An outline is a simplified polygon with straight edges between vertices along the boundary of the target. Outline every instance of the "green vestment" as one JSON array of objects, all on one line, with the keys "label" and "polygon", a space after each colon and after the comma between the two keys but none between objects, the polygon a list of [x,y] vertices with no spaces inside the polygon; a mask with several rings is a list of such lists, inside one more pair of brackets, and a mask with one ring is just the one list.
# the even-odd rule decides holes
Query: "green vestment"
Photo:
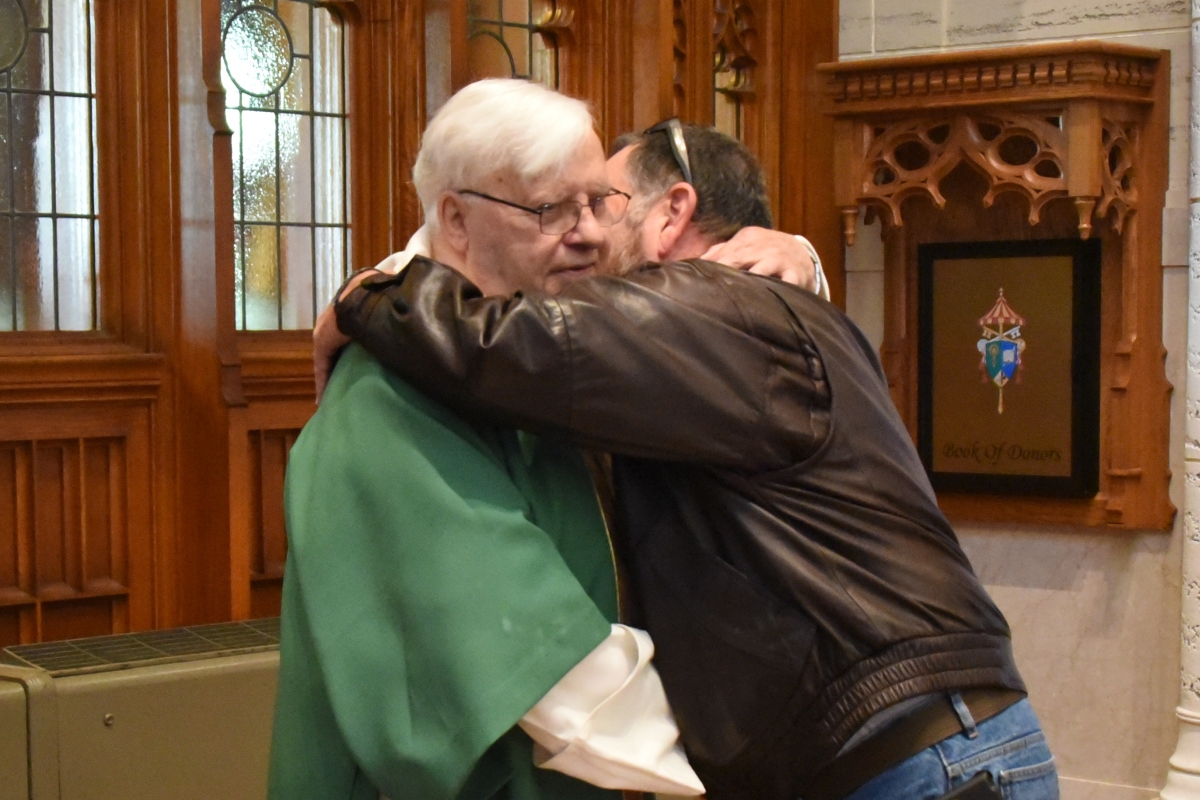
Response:
[{"label": "green vestment", "polygon": [[558,680],[606,637],[616,616],[616,590],[610,548],[585,466],[574,449],[507,430],[467,423],[393,375],[356,345],[338,363],[321,406],[291,450],[285,492],[289,547],[283,593],[281,662],[271,761],[271,800],[376,800],[380,791],[393,800],[615,800],[616,794],[532,765],[532,742],[514,725]]}]

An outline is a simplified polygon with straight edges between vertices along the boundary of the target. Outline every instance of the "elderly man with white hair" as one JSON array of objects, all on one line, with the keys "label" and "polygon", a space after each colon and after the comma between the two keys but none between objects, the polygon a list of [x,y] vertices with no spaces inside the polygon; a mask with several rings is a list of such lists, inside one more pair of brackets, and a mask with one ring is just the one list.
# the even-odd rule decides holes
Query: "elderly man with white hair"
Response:
[{"label": "elderly man with white hair", "polygon": [[[613,788],[695,795],[704,789],[682,753],[645,632],[617,624],[618,592],[610,543],[585,463],[574,447],[500,426],[467,422],[386,370],[361,348],[351,347],[339,361],[319,409],[291,450],[285,497],[290,548],[283,591],[281,661],[269,793],[274,800],[373,799],[382,794],[396,800],[511,800],[616,798]],[[418,252],[456,269],[488,295],[535,289],[552,293],[602,269],[608,256],[610,234],[625,212],[629,196],[613,189],[587,106],[531,83],[485,80],[461,90],[429,123],[413,174],[428,223],[393,269]]]}]

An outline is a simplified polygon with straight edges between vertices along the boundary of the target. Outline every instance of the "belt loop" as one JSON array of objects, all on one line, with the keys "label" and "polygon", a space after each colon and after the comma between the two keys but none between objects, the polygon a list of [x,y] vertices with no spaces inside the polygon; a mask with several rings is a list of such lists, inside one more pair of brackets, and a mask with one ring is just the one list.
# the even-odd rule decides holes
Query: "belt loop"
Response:
[{"label": "belt loop", "polygon": [[978,729],[975,721],[967,705],[959,692],[954,692],[948,695],[965,733],[969,739],[975,739],[979,734]]}]

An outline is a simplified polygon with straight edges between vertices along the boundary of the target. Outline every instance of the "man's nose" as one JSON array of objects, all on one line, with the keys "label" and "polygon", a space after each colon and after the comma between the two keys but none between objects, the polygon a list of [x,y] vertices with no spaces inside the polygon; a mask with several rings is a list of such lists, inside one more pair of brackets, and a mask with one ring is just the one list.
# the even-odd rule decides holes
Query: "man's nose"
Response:
[{"label": "man's nose", "polygon": [[581,210],[581,214],[577,225],[564,236],[564,243],[577,247],[596,248],[602,246],[606,239],[607,234],[605,229],[597,222],[590,206],[585,205]]}]

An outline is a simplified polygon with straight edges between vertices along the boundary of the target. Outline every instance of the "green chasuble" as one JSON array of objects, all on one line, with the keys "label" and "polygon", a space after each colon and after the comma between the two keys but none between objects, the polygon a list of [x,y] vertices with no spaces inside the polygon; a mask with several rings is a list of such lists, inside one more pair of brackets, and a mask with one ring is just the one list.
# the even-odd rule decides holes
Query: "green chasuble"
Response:
[{"label": "green chasuble", "polygon": [[281,663],[271,760],[270,797],[274,800],[376,800],[380,791],[392,800],[616,800],[619,795],[532,765],[532,742],[514,725],[558,680],[606,637],[616,616],[616,591],[610,548],[585,466],[577,452],[566,446],[497,428],[469,424],[387,372],[358,346],[352,346],[339,361],[321,406],[291,450],[285,492],[289,547],[283,593]]}]

